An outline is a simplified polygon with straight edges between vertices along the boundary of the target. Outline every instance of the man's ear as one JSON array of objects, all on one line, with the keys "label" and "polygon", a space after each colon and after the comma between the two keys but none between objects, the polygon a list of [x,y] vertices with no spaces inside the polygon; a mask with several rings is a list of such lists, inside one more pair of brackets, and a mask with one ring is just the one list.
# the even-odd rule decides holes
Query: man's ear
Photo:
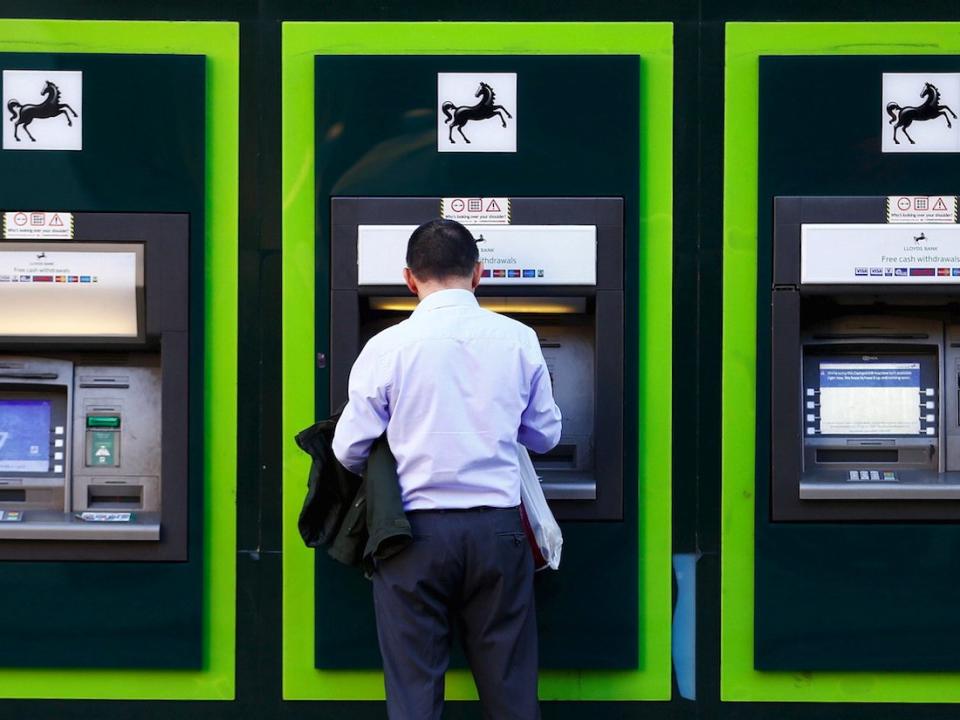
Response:
[{"label": "man's ear", "polygon": [[405,267],[403,271],[403,277],[406,284],[411,293],[418,296],[418,290],[417,281],[410,269]]},{"label": "man's ear", "polygon": [[474,268],[471,280],[471,288],[474,289],[479,285],[482,273],[483,267],[483,262],[476,262]]}]

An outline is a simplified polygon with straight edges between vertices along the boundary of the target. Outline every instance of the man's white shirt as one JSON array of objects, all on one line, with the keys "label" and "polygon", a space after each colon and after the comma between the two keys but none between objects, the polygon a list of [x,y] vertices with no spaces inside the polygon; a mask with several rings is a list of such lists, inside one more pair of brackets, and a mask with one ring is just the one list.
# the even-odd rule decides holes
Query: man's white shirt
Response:
[{"label": "man's white shirt", "polygon": [[405,510],[470,508],[479,506],[510,507],[520,504],[520,477],[517,456],[518,442],[535,452],[546,452],[559,442],[562,416],[554,401],[549,375],[535,331],[513,319],[482,309],[470,291],[450,288],[433,293],[422,300],[409,318],[371,338],[360,354],[350,374],[348,402],[337,425],[332,451],[344,466],[360,474],[372,444],[385,431],[395,457]]}]

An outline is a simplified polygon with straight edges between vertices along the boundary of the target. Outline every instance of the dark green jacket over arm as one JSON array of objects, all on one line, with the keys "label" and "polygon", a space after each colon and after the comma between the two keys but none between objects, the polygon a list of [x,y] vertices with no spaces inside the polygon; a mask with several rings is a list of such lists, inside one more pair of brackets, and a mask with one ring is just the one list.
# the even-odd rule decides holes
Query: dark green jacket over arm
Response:
[{"label": "dark green jacket over arm", "polygon": [[363,476],[355,475],[342,466],[332,453],[332,441],[339,414],[309,427],[296,436],[297,445],[310,455],[312,460],[307,493],[298,521],[298,527],[305,544],[310,547],[326,547],[330,556],[345,564],[361,567],[369,577],[376,561],[387,558],[405,548],[412,540],[411,528],[403,510],[395,459],[384,436],[374,441]]}]

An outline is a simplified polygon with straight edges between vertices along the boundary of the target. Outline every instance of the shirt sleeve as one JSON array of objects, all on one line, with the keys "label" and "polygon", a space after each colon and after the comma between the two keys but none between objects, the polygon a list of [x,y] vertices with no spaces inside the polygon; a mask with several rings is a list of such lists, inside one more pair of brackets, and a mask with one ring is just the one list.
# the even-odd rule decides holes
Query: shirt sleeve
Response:
[{"label": "shirt sleeve", "polygon": [[389,419],[389,408],[388,397],[389,379],[383,371],[384,365],[380,357],[371,352],[368,345],[360,354],[351,371],[348,386],[348,401],[337,424],[332,445],[333,452],[342,465],[352,472],[360,474],[363,470],[373,442],[385,432]]},{"label": "shirt sleeve", "polygon": [[556,446],[560,439],[561,431],[561,412],[554,400],[549,372],[537,339],[535,332],[531,331],[533,337],[532,342],[528,344],[526,355],[531,371],[529,375],[531,381],[527,405],[521,416],[521,421],[518,433],[518,441],[532,452],[544,453]]}]

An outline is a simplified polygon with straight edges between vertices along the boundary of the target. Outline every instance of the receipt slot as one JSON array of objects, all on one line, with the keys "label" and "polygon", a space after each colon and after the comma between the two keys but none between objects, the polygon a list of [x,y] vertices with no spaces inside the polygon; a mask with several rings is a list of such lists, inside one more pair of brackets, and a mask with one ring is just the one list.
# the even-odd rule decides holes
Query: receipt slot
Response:
[{"label": "receipt slot", "polygon": [[187,281],[188,221],[185,215],[76,214],[73,239],[10,240],[0,244],[0,307],[16,310],[0,314],[0,559],[122,559],[155,560],[186,559],[188,286]]},{"label": "receipt slot", "polygon": [[[559,519],[621,520],[623,514],[623,257],[622,200],[618,198],[511,198],[510,224],[470,225],[485,267],[477,295],[481,306],[512,316],[536,330],[551,378],[556,401],[563,414],[563,433],[557,447],[543,455],[531,455],[546,496]],[[417,225],[441,215],[441,198],[332,198],[332,285],[330,367],[332,408],[346,400],[349,371],[362,345],[375,333],[406,318],[417,303],[402,282],[407,241]]]},{"label": "receipt slot", "polygon": [[960,516],[960,311],[956,295],[960,278],[960,228],[954,224],[887,224],[885,198],[777,198],[775,204],[774,273],[772,292],[772,519],[789,521],[954,519]]}]

